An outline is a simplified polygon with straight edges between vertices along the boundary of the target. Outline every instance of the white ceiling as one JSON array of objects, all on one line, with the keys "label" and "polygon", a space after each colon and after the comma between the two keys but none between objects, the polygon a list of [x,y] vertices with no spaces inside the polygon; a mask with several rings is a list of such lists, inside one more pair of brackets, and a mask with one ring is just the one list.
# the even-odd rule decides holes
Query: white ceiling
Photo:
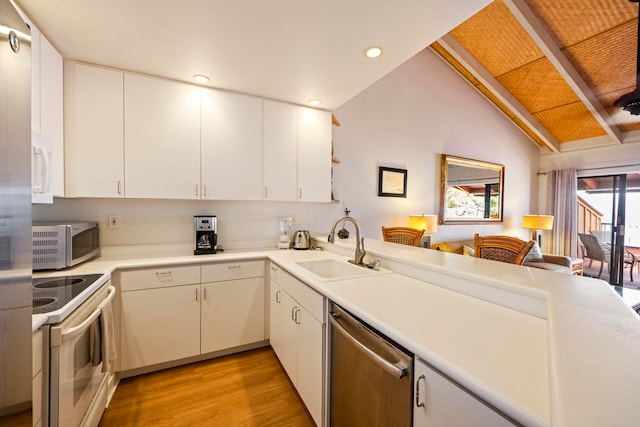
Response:
[{"label": "white ceiling", "polygon": [[[14,0],[64,58],[193,83],[193,74],[205,74],[211,78],[210,86],[304,105],[313,97],[322,100],[321,109],[334,110],[488,4],[488,0],[181,0]],[[376,60],[367,59],[362,52],[371,44],[383,47],[384,55]]]}]

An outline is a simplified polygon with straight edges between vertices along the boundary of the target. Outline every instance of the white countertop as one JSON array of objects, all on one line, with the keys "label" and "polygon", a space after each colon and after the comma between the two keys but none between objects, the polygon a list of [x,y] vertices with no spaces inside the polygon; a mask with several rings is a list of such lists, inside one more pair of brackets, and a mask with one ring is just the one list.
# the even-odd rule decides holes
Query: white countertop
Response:
[{"label": "white countertop", "polygon": [[381,266],[402,274],[383,274],[368,278],[323,283],[294,263],[300,260],[321,257],[353,256],[354,238],[331,245],[321,244],[331,251],[260,250],[195,256],[186,254],[152,254],[103,257],[62,272],[36,274],[40,276],[99,273],[108,274],[119,269],[268,258],[410,350],[512,417],[527,425],[579,426],[638,425],[635,417],[640,399],[640,335],[640,318],[605,281],[592,279],[371,240],[366,241],[366,250],[381,261]]}]

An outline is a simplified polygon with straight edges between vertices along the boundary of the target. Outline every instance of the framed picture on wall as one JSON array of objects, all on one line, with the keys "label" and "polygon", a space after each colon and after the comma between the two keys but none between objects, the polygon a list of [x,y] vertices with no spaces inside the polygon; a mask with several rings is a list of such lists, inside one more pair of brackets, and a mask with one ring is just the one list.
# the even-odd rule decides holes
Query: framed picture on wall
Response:
[{"label": "framed picture on wall", "polygon": [[391,197],[406,197],[407,179],[407,169],[401,169],[385,167],[379,167],[379,183],[378,196]]}]

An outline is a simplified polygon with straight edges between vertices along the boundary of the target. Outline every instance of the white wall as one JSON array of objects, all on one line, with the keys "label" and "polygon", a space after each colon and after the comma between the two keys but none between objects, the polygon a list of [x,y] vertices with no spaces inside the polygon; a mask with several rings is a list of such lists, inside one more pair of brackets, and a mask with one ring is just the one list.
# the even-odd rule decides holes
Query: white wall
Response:
[{"label": "white wall", "polygon": [[640,143],[635,142],[602,147],[588,150],[572,151],[554,154],[549,154],[541,156],[540,163],[540,170],[545,171],[570,168],[574,168],[578,170],[585,170],[592,169],[596,174],[598,169],[602,169],[604,173],[610,171],[604,171],[604,168],[618,168],[622,171],[632,170],[637,171],[640,164]]},{"label": "white wall", "polygon": [[[407,225],[409,214],[437,214],[439,199],[440,159],[441,153],[497,163],[505,165],[504,225],[453,225],[439,226],[437,234],[432,236],[433,241],[441,241],[472,238],[474,232],[485,234],[505,234],[523,237],[530,236],[521,226],[522,215],[534,212],[537,207],[537,178],[539,150],[519,129],[435,54],[427,48],[334,112],[343,126],[333,129],[334,154],[342,163],[334,166],[334,193],[336,198],[343,201],[360,224],[365,237],[381,239],[381,225]],[[401,167],[408,170],[407,198],[377,197],[378,165]]]},{"label": "white wall", "polygon": [[[477,231],[483,234],[506,234],[524,237],[529,235],[521,228],[521,216],[530,212],[531,200],[537,200],[537,178],[539,152],[536,146],[482,96],[429,50],[425,50],[334,112],[343,125],[333,129],[335,155],[343,162],[334,166],[334,195],[343,200],[361,225],[364,237],[381,239],[380,225],[406,225],[408,215],[418,213],[437,214],[439,194],[439,158],[441,153],[505,164],[505,188],[504,225],[440,226],[433,240],[439,241],[469,238]],[[278,233],[278,216],[295,215],[297,220],[294,229],[308,229],[314,234],[324,234],[342,213],[340,204],[215,201],[217,202],[143,199],[55,199],[53,205],[33,206],[34,221],[51,220],[95,220],[100,222],[102,246],[191,244],[193,237],[193,215],[213,214],[218,216],[219,242],[227,249],[274,247]],[[378,164],[408,168],[408,198],[377,197]],[[121,229],[109,229],[106,222],[109,214],[121,214]]]},{"label": "white wall", "polygon": [[[218,223],[218,241],[226,249],[243,249],[275,247],[279,231],[278,216],[296,215],[296,224],[293,229],[307,229],[314,233],[323,233],[329,229],[333,220],[340,215],[340,208],[337,204],[216,201],[196,201],[141,199],[64,199],[54,198],[54,205],[33,205],[33,221],[70,220],[91,220],[100,222],[101,246],[160,245],[193,244],[193,215],[216,215]],[[108,214],[120,214],[122,226],[118,229],[108,229]]]},{"label": "white wall", "polygon": [[[579,176],[592,176],[622,173],[640,173],[640,142],[628,143],[577,151],[569,151],[561,153],[547,154],[540,156],[540,172],[572,168],[579,171]],[[545,203],[548,190],[548,175],[542,174],[539,181],[539,202],[541,206]]]}]

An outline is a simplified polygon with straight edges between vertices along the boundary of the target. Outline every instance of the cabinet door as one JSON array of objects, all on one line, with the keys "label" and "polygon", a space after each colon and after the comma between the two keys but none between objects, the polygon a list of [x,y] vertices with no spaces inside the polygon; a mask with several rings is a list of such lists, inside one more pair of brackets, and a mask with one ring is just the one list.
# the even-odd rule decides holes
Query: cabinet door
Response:
[{"label": "cabinet door", "polygon": [[418,427],[424,426],[435,427],[465,427],[469,426],[484,427],[514,426],[508,420],[488,406],[419,359],[416,359],[414,365],[414,390],[416,394],[414,401],[413,426]]},{"label": "cabinet door", "polygon": [[284,338],[283,327],[282,323],[283,319],[282,312],[283,311],[282,304],[282,289],[277,283],[271,280],[269,290],[269,341],[271,346],[276,354],[277,355],[283,352],[284,343],[283,345]]},{"label": "cabinet door", "polygon": [[52,151],[51,164],[52,191],[54,196],[64,196],[64,149],[63,130],[64,126],[63,109],[63,60],[61,56],[44,36],[40,35],[40,122],[40,133],[51,139],[53,147]]},{"label": "cabinet door", "polygon": [[265,302],[264,278],[244,279],[202,284],[201,319],[201,353],[206,353],[261,341],[265,340],[265,326],[264,322]]},{"label": "cabinet door", "polygon": [[313,202],[329,202],[331,198],[331,116],[329,112],[299,106],[298,111],[298,200]]},{"label": "cabinet door", "polygon": [[41,34],[38,28],[27,19],[24,18],[30,27],[31,31],[31,60],[32,58],[31,70],[31,126],[33,130],[39,133],[41,132],[40,99],[41,99],[40,60],[40,42]]},{"label": "cabinet door", "polygon": [[297,314],[296,319],[299,325],[298,346],[298,367],[297,390],[317,425],[322,425],[323,379],[323,325],[317,320],[304,308],[301,308]]},{"label": "cabinet door", "polygon": [[127,180],[125,193],[128,198],[200,199],[200,88],[192,85],[129,74],[124,75],[124,98],[125,172]]},{"label": "cabinet door", "polygon": [[122,351],[121,370],[127,370],[180,359],[200,354],[200,284],[123,292],[121,298],[121,345]]},{"label": "cabinet door", "polygon": [[291,381],[294,385],[297,384],[297,377],[298,369],[297,365],[298,327],[294,320],[295,309],[297,308],[295,301],[275,283],[271,280],[270,301],[270,343]]},{"label": "cabinet door", "polygon": [[263,100],[263,184],[264,188],[263,199],[277,201],[295,201],[297,197],[297,115],[298,106],[275,101]]},{"label": "cabinet door", "polygon": [[124,151],[123,128],[123,72],[116,71],[67,62],[64,71],[65,85],[65,191],[67,197],[93,197],[120,198],[124,197]]},{"label": "cabinet door", "polygon": [[202,89],[202,149],[201,162],[203,191],[202,195],[204,199],[233,200],[262,200],[262,102],[260,98],[208,89]]}]

